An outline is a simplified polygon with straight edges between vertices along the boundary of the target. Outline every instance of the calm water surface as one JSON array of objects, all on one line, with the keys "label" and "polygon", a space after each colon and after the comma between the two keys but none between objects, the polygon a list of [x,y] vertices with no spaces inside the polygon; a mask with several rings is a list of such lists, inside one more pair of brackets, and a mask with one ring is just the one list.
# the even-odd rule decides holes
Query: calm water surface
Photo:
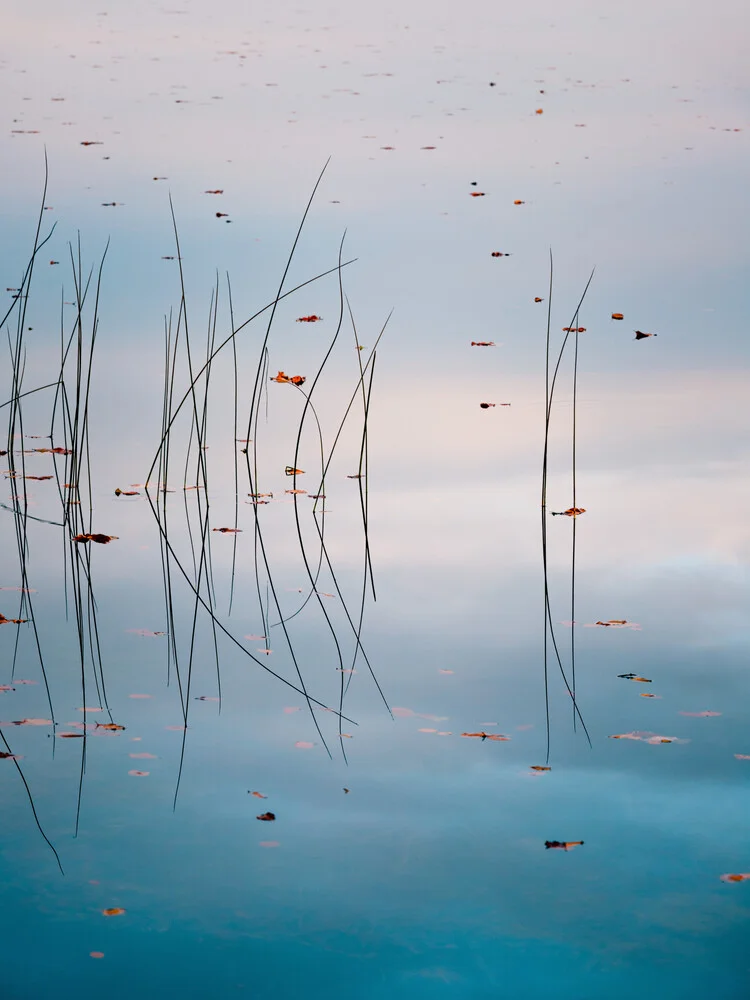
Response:
[{"label": "calm water surface", "polygon": [[[0,625],[0,764],[4,1000],[62,997],[383,997],[620,1000],[633,995],[744,1000],[750,987],[747,941],[750,883],[720,877],[750,872],[748,662],[746,179],[748,123],[744,5],[723,0],[708,15],[668,3],[607,10],[585,2],[515,11],[475,0],[449,12],[415,1],[397,7],[142,3],[114,9],[77,1],[70,6],[10,4],[1,67],[4,89],[2,274],[9,308],[30,254],[48,157],[49,177],[39,253],[29,297],[18,300],[5,325],[25,392],[59,379],[61,338],[76,332],[74,268],[97,270],[106,246],[88,405],[88,462],[76,473],[82,502],[63,528],[59,484],[73,459],[48,453],[55,387],[0,410],[9,427],[0,526],[0,613],[32,621]],[[313,381],[336,331],[341,303],[336,271],[282,301],[274,315],[254,426],[247,424],[268,313],[241,332],[220,352],[195,397],[179,413],[172,433],[167,495],[143,489],[162,437],[165,328],[179,331],[173,409],[190,384],[169,195],[178,223],[193,363],[233,330],[225,273],[230,272],[235,327],[274,299],[310,191],[330,155],[283,289],[335,267],[344,230],[342,279],[359,337],[347,316],[312,397],[327,456],[351,397],[356,398],[325,479],[325,515],[311,513],[322,461],[315,422],[299,389],[268,381],[278,370]],[[575,591],[571,594],[573,518],[546,516],[549,615],[568,684],[575,640],[575,706],[547,638],[547,691],[540,507],[550,246],[554,260],[551,332],[554,365],[567,326],[580,324],[576,394]],[[573,505],[573,337],[561,363],[549,425],[548,513]],[[376,344],[363,480],[361,371]],[[312,599],[294,512],[314,575],[323,523],[326,548]],[[83,308],[82,345],[88,352],[94,321],[93,283]],[[0,367],[3,403],[17,393],[11,356]],[[58,397],[52,446],[65,447],[63,401]],[[69,541],[80,530],[117,536],[107,545]],[[75,349],[66,361],[65,390],[75,400]],[[364,483],[372,579],[365,573]],[[596,274],[575,323],[575,308],[593,267]],[[249,492],[274,494],[255,507]]]}]

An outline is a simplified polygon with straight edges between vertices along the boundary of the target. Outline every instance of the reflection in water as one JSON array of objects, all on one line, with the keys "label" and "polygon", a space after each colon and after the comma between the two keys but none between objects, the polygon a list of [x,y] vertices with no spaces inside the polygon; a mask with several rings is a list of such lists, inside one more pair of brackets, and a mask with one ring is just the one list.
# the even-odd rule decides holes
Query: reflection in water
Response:
[{"label": "reflection in water", "polygon": [[[742,258],[748,134],[737,98],[745,76],[744,9],[722,0],[709,18],[674,18],[639,0],[622,12],[546,4],[513,10],[481,1],[441,12],[414,0],[391,9],[353,1],[344,9],[191,4],[100,9],[41,2],[5,18],[14,49],[0,66],[7,93],[5,224],[0,250],[8,307],[0,405],[8,426],[0,516],[0,780],[6,952],[2,1000],[97,994],[120,1000],[169,996],[380,997],[503,996],[570,1000],[651,996],[745,1000],[747,893],[747,432],[747,346]],[[34,243],[30,223],[48,150],[51,177]],[[541,463],[545,637],[538,630]],[[308,194],[331,154],[300,234]]]},{"label": "reflection in water", "polygon": [[[242,323],[235,326],[229,276],[226,290],[231,333],[217,345],[220,299],[218,276],[210,297],[203,358],[190,330],[180,242],[174,211],[172,217],[181,293],[178,307],[165,317],[162,422],[159,444],[144,483],[114,490],[115,497],[146,497],[158,530],[166,628],[162,631],[130,630],[143,636],[167,637],[166,682],[176,681],[180,705],[182,741],[173,800],[176,809],[185,756],[201,613],[209,625],[217,698],[201,695],[196,700],[216,700],[221,714],[222,698],[219,639],[221,635],[264,671],[303,698],[322,747],[332,756],[315,709],[335,714],[342,757],[346,760],[342,722],[357,724],[344,713],[344,700],[359,658],[366,664],[382,701],[391,712],[361,640],[368,589],[376,597],[368,537],[368,420],[377,348],[388,321],[364,359],[351,306],[344,297],[342,239],[336,266],[287,290],[287,274],[325,167],[311,194],[274,299]],[[69,248],[75,301],[75,317],[68,327],[61,321],[59,374],[56,382],[27,390],[24,381],[27,353],[24,334],[36,258],[53,233],[41,236],[46,181],[31,258],[4,321],[15,322],[15,339],[11,341],[11,397],[2,405],[8,408],[8,480],[55,481],[59,504],[58,521],[30,516],[28,495],[15,493],[6,509],[13,514],[21,580],[18,618],[2,620],[5,624],[31,625],[51,718],[18,720],[14,725],[51,724],[53,738],[82,739],[75,826],[78,835],[89,736],[123,731],[126,727],[115,722],[107,695],[92,570],[92,549],[120,539],[93,529],[94,495],[89,429],[89,408],[105,252],[97,267],[85,273],[80,242]],[[59,732],[29,585],[29,519],[63,528],[66,618],[71,604],[76,626],[80,673],[80,696],[84,713],[104,711],[110,721],[72,723],[80,732]],[[240,509],[239,454],[243,455],[253,519],[254,588],[261,638],[270,647],[272,630],[279,628],[296,680],[269,666],[238,639],[218,615],[211,539],[214,532],[233,536],[228,618],[234,601]],[[307,390],[307,376],[269,378],[269,343],[279,302],[331,273],[337,276],[340,306],[335,331]],[[357,481],[363,542],[363,579],[357,611],[350,610],[326,545],[327,477],[337,447],[359,399],[362,405],[356,473],[346,477]],[[212,526],[208,452],[211,373],[219,353],[231,343],[233,381],[234,527]],[[288,385],[305,400],[293,436],[293,464],[283,469],[292,487],[279,496],[261,491],[278,471],[261,467],[261,412],[269,410],[268,381]],[[309,584],[296,610],[284,611],[266,544],[260,507],[285,500],[290,494],[300,556]],[[334,646],[339,678],[338,711],[310,694],[288,625],[312,603],[319,610]],[[359,376],[329,445],[312,399],[348,318],[353,335]],[[240,386],[235,337],[261,317],[267,325],[258,349],[245,438],[238,438]],[[54,387],[47,447],[24,449],[25,434],[23,398]],[[308,415],[312,417],[319,469],[313,492],[300,488],[305,470],[298,468]],[[345,644],[323,599],[336,598],[353,640],[353,652],[344,660]],[[32,794],[18,759],[0,730],[7,752],[26,788],[35,821],[63,872],[60,857],[39,823]],[[189,586],[191,613],[186,628],[178,617],[174,581],[181,579]],[[26,456],[49,453],[53,461],[53,474],[41,476],[26,473]],[[21,632],[16,632],[11,676],[14,680]],[[319,590],[325,569],[336,594]],[[169,494],[183,493],[176,512],[169,507]],[[316,535],[312,547],[305,537],[311,522]],[[175,462],[184,485],[173,487]],[[315,501],[307,511],[301,511],[302,499]],[[148,776],[150,772],[130,770],[130,776]],[[180,378],[187,377],[188,388],[181,393]],[[319,321],[321,317],[309,315],[297,321]],[[266,656],[281,650],[257,649]]]}]

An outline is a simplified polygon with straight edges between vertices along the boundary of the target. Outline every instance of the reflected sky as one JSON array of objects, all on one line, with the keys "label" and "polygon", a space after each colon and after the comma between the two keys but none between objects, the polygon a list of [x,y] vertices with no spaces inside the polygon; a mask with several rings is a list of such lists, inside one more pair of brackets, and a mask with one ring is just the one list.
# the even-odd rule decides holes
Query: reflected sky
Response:
[{"label": "reflected sky", "polygon": [[[658,994],[670,1000],[746,997],[748,884],[724,884],[721,874],[750,870],[747,842],[748,475],[746,294],[747,9],[731,0],[688,14],[675,2],[606,10],[588,2],[514,10],[475,0],[449,12],[416,0],[396,6],[207,3],[8,4],[0,66],[4,94],[2,271],[8,306],[30,252],[48,155],[50,183],[42,221],[57,228],[41,253],[27,315],[25,388],[56,379],[60,330],[74,321],[69,243],[81,235],[84,267],[97,266],[108,238],[90,408],[94,528],[119,537],[90,554],[109,704],[124,733],[93,732],[87,743],[79,832],[74,838],[82,741],[51,738],[51,726],[11,726],[49,713],[30,627],[0,626],[0,721],[66,872],[59,875],[12,760],[1,759],[3,903],[9,932],[2,998],[175,996],[505,998],[592,1000]],[[217,273],[220,339],[231,329],[223,274],[231,272],[234,316],[241,321],[273,299],[307,197],[330,156],[285,288],[335,266],[344,229],[344,280],[366,356],[392,309],[378,353],[368,424],[369,539],[378,601],[367,601],[362,640],[394,719],[360,659],[346,696],[343,760],[334,713],[313,709],[220,635],[221,711],[210,622],[198,620],[180,792],[173,810],[185,721],[166,653],[165,616],[158,527],[144,497],[113,496],[145,478],[161,438],[164,316],[180,302],[169,202],[174,200],[195,341],[205,336]],[[539,501],[545,406],[544,356],[550,246],[555,259],[551,335],[557,351],[592,268],[597,270],[580,316],[577,423],[576,627],[578,704],[592,741],[589,747],[555,663],[550,661],[551,772],[533,772],[546,758]],[[59,733],[82,723],[80,673],[60,530],[35,521],[29,528],[28,571]],[[272,384],[257,435],[265,486],[277,496],[259,512],[284,614],[297,610],[306,584],[283,467],[292,461],[302,398]],[[293,661],[276,627],[264,655],[254,573],[253,507],[240,505],[234,609],[228,617],[233,537],[211,536],[217,615],[265,663],[296,684]],[[318,590],[341,593],[358,610],[364,553],[357,481],[360,427],[348,423],[327,484],[326,540],[337,581],[324,569]],[[279,304],[269,347],[269,369],[312,376],[335,330],[340,298],[335,273]],[[229,347],[212,366],[207,444],[212,527],[234,523],[233,367]],[[311,694],[335,709],[341,683],[335,644],[314,601],[289,626]],[[572,377],[566,358],[551,413],[549,509],[571,506]],[[347,325],[317,389],[316,408],[329,446],[359,376],[358,353]],[[550,609],[566,670],[570,661],[570,519],[548,522]],[[237,341],[242,437],[264,325],[255,322]],[[20,585],[13,516],[0,509],[1,587]],[[174,587],[176,638],[183,658],[190,645],[193,601],[181,580]],[[24,401],[24,433],[49,434],[50,393]],[[54,483],[25,485],[33,517],[57,517]],[[338,602],[324,599],[349,665],[356,645]],[[170,499],[174,549],[190,563],[181,496]],[[299,465],[316,468],[316,437],[304,432]],[[0,613],[15,618],[19,594],[1,591]],[[49,473],[50,456],[32,455],[27,471]],[[507,734],[507,743],[461,737],[476,731]],[[569,851],[545,850],[547,840],[585,841]],[[2,403],[12,394],[9,365],[2,367]],[[596,626],[623,618],[637,629]],[[304,538],[315,540],[307,502]],[[659,335],[636,343],[635,328]]]}]

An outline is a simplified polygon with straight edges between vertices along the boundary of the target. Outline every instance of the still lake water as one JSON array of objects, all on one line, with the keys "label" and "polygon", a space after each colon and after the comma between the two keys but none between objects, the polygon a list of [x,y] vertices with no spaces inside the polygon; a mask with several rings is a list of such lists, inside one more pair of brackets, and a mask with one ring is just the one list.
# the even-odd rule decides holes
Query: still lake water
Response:
[{"label": "still lake water", "polygon": [[[750,989],[750,883],[720,877],[749,872],[748,558],[747,117],[746,8],[726,0],[688,18],[681,5],[635,3],[622,12],[583,2],[513,11],[475,0],[449,12],[415,0],[397,7],[139,3],[112,9],[78,0],[69,6],[9,4],[1,74],[4,92],[2,269],[9,308],[32,248],[48,155],[49,175],[40,250],[28,299],[18,300],[2,334],[23,345],[23,392],[58,380],[61,336],[76,332],[71,244],[95,275],[106,243],[88,410],[89,467],[80,468],[77,528],[53,526],[67,511],[56,481],[7,477],[66,475],[71,457],[31,452],[49,446],[54,387],[0,410],[9,427],[0,527],[0,614],[32,622],[0,625],[0,731],[7,742],[0,765],[3,934],[1,1000],[83,997],[381,997],[622,1000],[638,991],[672,1000],[745,1000]],[[212,364],[204,427],[200,382],[196,438],[191,397],[174,424],[166,499],[172,618],[165,607],[163,537],[144,485],[162,437],[165,324],[179,334],[173,409],[190,384],[169,195],[178,224],[193,356],[204,358],[217,286],[216,344],[232,332],[225,272],[230,272],[235,327],[274,299],[307,199],[330,155],[283,289],[335,267],[345,228],[342,278],[362,352],[347,316],[313,396],[327,456],[351,396],[354,403],[325,479],[325,515],[311,513],[320,478],[320,442],[309,410],[297,450],[303,392],[267,379],[280,370],[313,381],[336,331],[341,302],[336,271],[282,301],[275,312],[253,430],[246,430],[266,322],[262,316],[237,335],[237,426],[232,345]],[[549,760],[544,669],[544,591],[540,523],[550,245],[555,259],[550,331],[555,359],[592,268],[597,269],[579,315],[575,505],[572,490],[572,337],[562,361],[550,421],[548,512],[577,506],[575,604],[571,614],[571,518],[547,516],[549,610],[567,680],[574,637],[579,723],[548,640]],[[297,535],[295,508],[314,576],[320,555],[316,525],[324,521],[326,552],[312,598],[287,626],[299,673],[277,621],[296,612],[311,590]],[[377,350],[367,420],[367,477],[359,480],[363,416],[359,376],[392,309]],[[365,483],[371,575],[356,658],[365,551],[360,489]],[[5,355],[0,403],[14,396],[13,363]],[[109,545],[69,541],[78,531],[117,536]],[[82,346],[91,344],[93,295],[83,306]],[[70,446],[59,401],[52,446]],[[76,392],[73,352],[64,372],[70,400]],[[194,600],[195,577],[220,629]],[[82,595],[83,670],[75,615]],[[210,540],[210,586],[199,540]],[[241,451],[249,435],[253,487]],[[256,513],[268,564],[257,553]],[[308,709],[300,684],[322,705]],[[275,494],[255,507],[250,492]]]}]

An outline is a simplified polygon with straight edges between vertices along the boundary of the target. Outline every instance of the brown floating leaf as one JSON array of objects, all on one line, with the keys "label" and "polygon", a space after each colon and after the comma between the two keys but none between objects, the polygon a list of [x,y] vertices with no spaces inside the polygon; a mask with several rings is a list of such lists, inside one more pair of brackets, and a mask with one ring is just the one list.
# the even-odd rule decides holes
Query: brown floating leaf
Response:
[{"label": "brown floating leaf", "polygon": [[530,768],[533,771],[542,772],[551,771],[551,766],[531,765]]},{"label": "brown floating leaf", "polygon": [[568,842],[562,842],[554,840],[552,841],[545,841],[545,849],[561,849],[566,851],[573,847],[583,845],[584,841]]},{"label": "brown floating leaf", "polygon": [[137,491],[124,491],[119,488],[114,489],[114,494],[117,496],[123,495],[128,496],[135,496],[141,494]]},{"label": "brown floating leaf", "polygon": [[113,723],[106,723],[102,724],[98,723],[95,723],[95,728],[113,732],[118,731],[123,731],[127,728],[125,726]]},{"label": "brown floating leaf", "polygon": [[300,317],[295,321],[299,322],[314,323],[322,320],[322,317],[315,314],[311,314],[311,315]]},{"label": "brown floating leaf", "polygon": [[566,328],[562,328],[563,332],[569,333],[570,332],[579,333],[586,332],[586,328],[582,327],[568,327]]},{"label": "brown floating leaf", "polygon": [[731,883],[736,882],[740,882],[750,880],[750,873],[729,873],[719,876],[722,881]]},{"label": "brown floating leaf", "polygon": [[637,330],[635,332],[635,339],[640,340],[649,337],[657,336],[657,334],[652,333],[648,333]]},{"label": "brown floating leaf", "polygon": [[521,205],[525,204],[525,201],[519,199],[515,199],[513,203],[515,205]]},{"label": "brown floating leaf", "polygon": [[117,907],[101,910],[102,914],[108,917],[121,915],[125,913],[125,909]]},{"label": "brown floating leaf", "polygon": [[470,196],[474,198],[483,197],[485,196],[485,192],[470,192]]},{"label": "brown floating leaf", "polygon": [[472,341],[470,346],[478,346],[485,347],[496,346],[495,342],[478,342]]},{"label": "brown floating leaf", "polygon": [[97,951],[93,951],[89,953],[90,957],[94,958],[95,959],[100,959],[105,957],[104,953],[102,952]]},{"label": "brown floating leaf", "polygon": [[508,257],[512,255],[509,253],[505,253],[496,251],[491,253],[492,258]]},{"label": "brown floating leaf", "polygon": [[269,380],[281,383],[293,384],[300,387],[306,381],[306,377],[300,376],[287,376],[283,371],[279,371],[277,375]]},{"label": "brown floating leaf", "polygon": [[501,734],[489,734],[483,731],[471,733],[464,731],[461,735],[462,737],[477,738],[481,738],[482,740],[503,741],[509,741],[511,738]]},{"label": "brown floating leaf", "polygon": [[101,544],[106,544],[113,540],[117,540],[119,536],[111,536],[99,533],[93,533],[91,534],[81,534],[74,536],[72,540],[79,543],[95,542]]},{"label": "brown floating leaf", "polygon": [[621,313],[612,313],[610,317],[614,320],[623,320],[625,316]]},{"label": "brown floating leaf", "polygon": [[291,466],[285,466],[285,475],[290,476],[295,475],[299,475],[304,474],[304,470],[298,469]]},{"label": "brown floating leaf", "polygon": [[0,614],[0,625],[8,623],[19,624],[25,623],[29,620],[23,619],[9,619],[5,617],[1,612]]},{"label": "brown floating leaf", "polygon": [[562,512],[550,512],[552,516],[563,516],[576,517],[586,512],[586,509],[582,508],[572,507]]},{"label": "brown floating leaf", "polygon": [[69,455],[73,454],[72,449],[66,449],[62,447],[55,447],[53,448],[40,448],[32,449],[32,453],[54,454],[63,455]]},{"label": "brown floating leaf", "polygon": [[206,190],[204,193],[215,195],[219,195],[224,193],[224,189],[209,189],[211,190]]},{"label": "brown floating leaf", "polygon": [[129,770],[128,773],[129,776],[149,776],[151,772],[139,770]]},{"label": "brown floating leaf", "polygon": [[270,812],[265,813],[257,816],[256,819],[263,821],[274,821],[276,817],[274,813]]},{"label": "brown floating leaf", "polygon": [[543,113],[543,109],[541,108],[539,108],[535,110],[535,114],[540,115],[544,114]]},{"label": "brown floating leaf", "polygon": [[261,799],[266,799],[267,797],[268,796],[257,791],[252,791],[248,793],[250,794],[254,797]]},{"label": "brown floating leaf", "polygon": [[211,530],[215,532],[228,533],[241,533],[243,529],[238,529],[226,527],[222,527],[220,528],[214,528]]},{"label": "brown floating leaf", "polygon": [[486,409],[491,408],[496,406],[496,403],[482,402],[479,404],[481,409]]}]

